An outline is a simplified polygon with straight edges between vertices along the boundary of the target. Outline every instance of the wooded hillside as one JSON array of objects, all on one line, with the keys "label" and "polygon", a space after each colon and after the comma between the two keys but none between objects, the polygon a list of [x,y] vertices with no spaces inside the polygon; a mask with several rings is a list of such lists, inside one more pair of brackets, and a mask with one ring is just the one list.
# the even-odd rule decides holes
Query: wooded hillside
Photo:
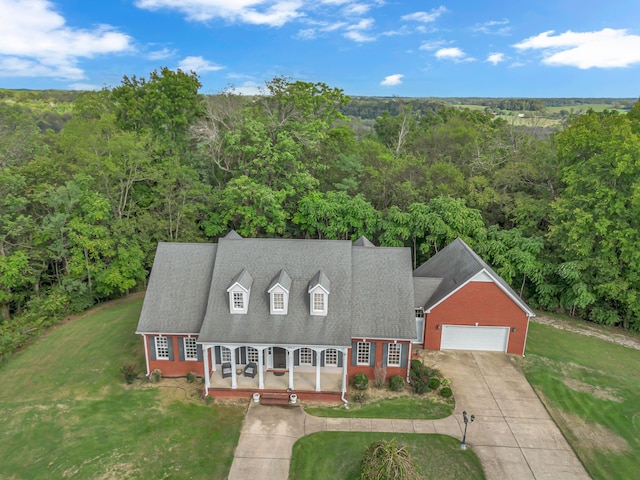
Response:
[{"label": "wooded hillside", "polygon": [[[43,323],[144,285],[158,241],[213,241],[233,228],[244,236],[351,239],[364,235],[379,245],[410,246],[418,265],[459,235],[504,277],[532,306],[567,313],[600,323],[640,330],[640,107],[638,103],[627,113],[605,111],[573,116],[549,138],[540,138],[489,113],[428,101],[428,108],[414,109],[411,104],[396,101],[392,110],[370,103],[376,115],[372,130],[362,129],[361,121],[348,119],[349,100],[341,90],[319,83],[293,82],[277,77],[265,85],[269,95],[249,98],[229,93],[206,97],[197,93],[200,86],[197,76],[162,68],[146,78],[125,78],[117,88],[49,101],[50,108],[29,106],[29,100],[0,98],[0,298],[3,344],[19,345],[18,324],[24,321]],[[54,125],[42,124],[47,117]]]}]

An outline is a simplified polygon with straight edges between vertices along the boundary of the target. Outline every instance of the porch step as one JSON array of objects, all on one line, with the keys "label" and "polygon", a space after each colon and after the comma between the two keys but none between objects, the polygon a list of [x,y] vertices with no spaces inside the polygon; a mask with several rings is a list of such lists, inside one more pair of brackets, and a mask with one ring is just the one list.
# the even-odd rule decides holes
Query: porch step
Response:
[{"label": "porch step", "polygon": [[266,392],[261,394],[260,399],[260,405],[289,405],[289,393],[275,392]]}]

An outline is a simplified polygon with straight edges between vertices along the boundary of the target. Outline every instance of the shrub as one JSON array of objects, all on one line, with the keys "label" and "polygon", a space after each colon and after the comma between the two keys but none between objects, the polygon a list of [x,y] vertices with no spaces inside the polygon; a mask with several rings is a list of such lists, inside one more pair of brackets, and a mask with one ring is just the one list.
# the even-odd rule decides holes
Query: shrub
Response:
[{"label": "shrub", "polygon": [[162,373],[161,370],[157,369],[155,369],[151,372],[150,376],[150,380],[155,383],[159,382],[162,377]]},{"label": "shrub", "polygon": [[440,391],[440,395],[444,397],[445,398],[449,398],[451,397],[453,393],[450,387],[443,387]]},{"label": "shrub", "polygon": [[132,384],[136,377],[137,377],[137,373],[134,365],[130,364],[125,364],[120,368],[120,372],[122,373],[125,380],[127,384]]},{"label": "shrub", "polygon": [[431,377],[429,381],[429,388],[432,390],[437,390],[440,386],[441,383],[439,379],[435,377]]},{"label": "shrub", "polygon": [[379,361],[374,368],[374,381],[375,385],[378,389],[382,389],[385,385],[386,373],[386,367]]},{"label": "shrub", "polygon": [[390,378],[389,382],[389,386],[392,391],[400,391],[404,390],[405,386],[405,382],[403,378],[399,375],[394,375]]},{"label": "shrub", "polygon": [[359,390],[366,390],[368,386],[369,380],[367,376],[363,373],[356,373],[354,377],[353,384],[354,388],[358,389]]},{"label": "shrub", "polygon": [[417,394],[422,394],[426,393],[429,389],[429,369],[420,361],[416,359],[412,359],[411,364],[410,377],[412,386]]},{"label": "shrub", "polygon": [[186,379],[188,383],[192,383],[194,382],[196,378],[196,374],[193,372],[188,372],[186,376]]},{"label": "shrub", "polygon": [[363,404],[368,398],[368,394],[364,391],[356,391],[351,394],[351,398],[352,402]]},{"label": "shrub", "polygon": [[387,441],[377,441],[372,443],[367,449],[362,459],[361,468],[361,480],[384,480],[388,479],[405,480],[417,480],[421,478],[417,467],[405,446],[397,446],[395,440]]}]

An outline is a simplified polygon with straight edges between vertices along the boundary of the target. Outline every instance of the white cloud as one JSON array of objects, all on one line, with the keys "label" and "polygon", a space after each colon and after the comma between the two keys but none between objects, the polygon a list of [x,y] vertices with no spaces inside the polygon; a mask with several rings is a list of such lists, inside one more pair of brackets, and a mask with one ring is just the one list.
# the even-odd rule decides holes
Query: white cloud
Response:
[{"label": "white cloud", "polygon": [[78,80],[84,78],[84,72],[78,65],[80,58],[92,58],[96,56],[123,52],[131,49],[131,38],[107,25],[101,25],[89,30],[66,25],[66,19],[55,11],[51,2],[47,0],[0,0],[0,33],[0,76],[20,77],[25,76],[44,76]]},{"label": "white cloud", "polygon": [[514,45],[517,50],[541,50],[543,55],[543,63],[548,65],[563,66],[572,66],[582,69],[627,67],[633,64],[640,63],[640,36],[627,33],[626,29],[612,29],[606,28],[600,31],[590,32],[575,32],[569,31],[553,36],[554,31],[548,31],[526,39]]},{"label": "white cloud", "polygon": [[187,72],[194,71],[199,74],[206,72],[213,71],[217,71],[222,69],[225,67],[215,64],[211,63],[200,56],[189,56],[182,59],[179,63],[178,67],[183,71]]},{"label": "white cloud", "polygon": [[147,55],[148,59],[153,61],[166,59],[171,57],[176,54],[176,50],[172,50],[166,47],[159,50],[149,52]]},{"label": "white cloud", "polygon": [[405,76],[402,74],[395,74],[387,76],[380,83],[381,86],[394,86],[402,84],[402,78]]},{"label": "white cloud", "polygon": [[303,0],[173,0],[136,0],[135,4],[138,8],[150,10],[158,10],[163,9],[176,10],[184,14],[191,21],[206,22],[218,18],[231,22],[236,22],[279,27],[303,15],[300,11],[303,5]]},{"label": "white cloud", "polygon": [[415,21],[423,23],[429,23],[434,21],[440,16],[448,11],[444,6],[441,6],[436,9],[431,10],[431,12],[427,12],[421,11],[416,12],[402,16],[401,19],[405,21]]},{"label": "white cloud", "polygon": [[509,26],[509,20],[505,19],[497,21],[495,20],[490,21],[480,24],[476,24],[472,29],[472,31],[486,34],[501,35],[503,36],[510,35],[511,31],[511,26]]},{"label": "white cloud", "polygon": [[505,57],[504,53],[492,53],[488,56],[486,61],[493,64],[494,66],[504,61]]},{"label": "white cloud", "polygon": [[352,15],[356,16],[365,14],[371,9],[371,5],[356,3],[352,4],[346,6],[342,11],[347,15]]},{"label": "white cloud", "polygon": [[232,89],[233,92],[237,94],[251,96],[261,95],[265,95],[265,91],[263,87],[259,83],[252,81],[245,81],[239,86],[234,86]]},{"label": "white cloud", "polygon": [[374,24],[374,20],[370,18],[362,19],[356,24],[350,25],[346,28],[347,32],[343,34],[345,37],[354,41],[360,43],[375,41],[377,37],[365,33],[366,31],[371,29]]},{"label": "white cloud", "polygon": [[69,85],[70,88],[74,90],[89,91],[96,91],[101,90],[101,87],[97,85],[85,83],[74,83]]},{"label": "white cloud", "polygon": [[439,41],[430,41],[424,42],[420,45],[419,49],[421,50],[425,50],[430,51],[439,49],[443,47],[447,42],[441,40]]},{"label": "white cloud", "polygon": [[466,54],[458,47],[449,47],[447,48],[442,48],[436,51],[435,56],[439,59],[444,59],[455,60],[460,61],[466,58]]}]

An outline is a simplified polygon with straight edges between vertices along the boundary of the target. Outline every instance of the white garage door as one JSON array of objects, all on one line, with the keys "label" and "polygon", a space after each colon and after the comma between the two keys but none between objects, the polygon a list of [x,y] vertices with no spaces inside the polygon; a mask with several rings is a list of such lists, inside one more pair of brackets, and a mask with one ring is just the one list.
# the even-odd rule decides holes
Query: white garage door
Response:
[{"label": "white garage door", "polygon": [[442,325],[441,350],[451,349],[466,350],[497,351],[506,351],[508,338],[509,328],[505,327],[469,326]]}]

